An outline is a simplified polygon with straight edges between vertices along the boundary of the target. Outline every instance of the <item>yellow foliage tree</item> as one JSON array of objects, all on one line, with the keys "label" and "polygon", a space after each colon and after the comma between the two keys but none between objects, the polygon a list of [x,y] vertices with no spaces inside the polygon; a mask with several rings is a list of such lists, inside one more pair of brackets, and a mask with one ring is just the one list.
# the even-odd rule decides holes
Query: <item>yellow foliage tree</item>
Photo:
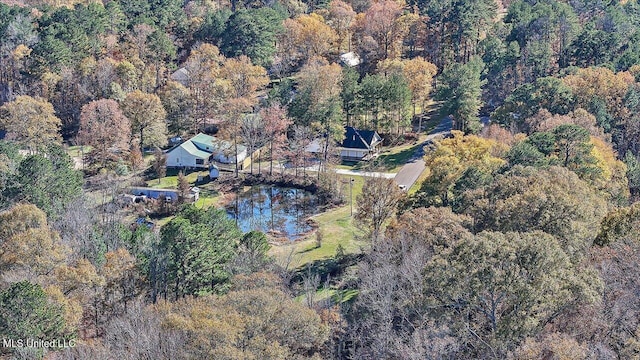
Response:
[{"label": "yellow foliage tree", "polygon": [[426,153],[425,162],[429,169],[429,175],[423,183],[418,196],[418,204],[423,205],[449,205],[453,195],[453,187],[467,169],[473,168],[485,174],[490,174],[506,163],[499,156],[507,150],[507,146],[492,140],[472,135],[465,136],[461,131],[452,131],[453,138],[436,141],[434,150]]},{"label": "yellow foliage tree", "polygon": [[591,151],[591,155],[596,159],[596,165],[601,171],[600,175],[595,181],[595,186],[604,193],[609,203],[617,205],[623,205],[627,203],[629,196],[628,178],[626,177],[627,167],[624,162],[618,160],[616,154],[611,145],[600,138],[591,136],[590,141],[594,146]]},{"label": "yellow foliage tree", "polygon": [[313,13],[308,15],[302,15],[292,20],[288,20],[284,22],[285,29],[292,38],[289,40],[294,49],[301,55],[303,61],[307,61],[313,57],[324,56],[330,51],[335,48],[338,38],[336,31],[326,24],[324,19],[320,14]]},{"label": "yellow foliage tree", "polygon": [[59,235],[50,229],[47,223],[45,213],[34,205],[28,204],[20,204],[0,214],[0,236],[3,240],[0,244],[0,268],[3,273],[5,280],[14,281],[26,280],[45,283],[56,268],[63,264],[69,249],[60,243]]},{"label": "yellow foliage tree", "polygon": [[589,68],[579,69],[576,74],[566,76],[562,80],[564,84],[570,87],[577,101],[578,106],[588,109],[593,101],[596,97],[602,101],[610,115],[615,118],[623,118],[625,113],[624,106],[624,100],[630,85],[634,83],[634,78],[632,74],[628,72],[622,72],[616,73],[604,67],[591,67]]},{"label": "yellow foliage tree", "polygon": [[185,351],[197,358],[226,359],[290,359],[304,356],[319,355],[323,344],[328,338],[328,328],[317,313],[292,299],[279,289],[278,282],[274,275],[260,273],[246,276],[241,275],[236,278],[233,290],[226,295],[220,297],[210,296],[184,300],[174,303],[161,303],[155,307],[162,316],[165,329],[183,331],[188,334],[188,342],[185,346]]},{"label": "yellow foliage tree", "polygon": [[14,101],[4,104],[0,109],[0,126],[6,129],[11,137],[32,152],[40,150],[51,144],[60,144],[61,138],[59,132],[61,125],[61,120],[55,115],[55,111],[51,103],[43,99],[22,95],[17,97]]}]

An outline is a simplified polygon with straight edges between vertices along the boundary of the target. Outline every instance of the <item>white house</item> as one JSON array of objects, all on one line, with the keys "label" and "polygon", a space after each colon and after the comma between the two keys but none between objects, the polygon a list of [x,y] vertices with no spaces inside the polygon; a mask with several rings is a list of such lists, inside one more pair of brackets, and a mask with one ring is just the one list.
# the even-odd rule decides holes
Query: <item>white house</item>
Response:
[{"label": "white house", "polygon": [[247,148],[242,145],[238,145],[238,151],[237,156],[234,156],[234,145],[228,141],[220,140],[215,137],[200,133],[179,145],[172,148],[166,151],[166,167],[178,167],[199,168],[208,169],[210,162],[215,161],[226,164],[232,164],[236,162],[242,162],[247,156]]}]

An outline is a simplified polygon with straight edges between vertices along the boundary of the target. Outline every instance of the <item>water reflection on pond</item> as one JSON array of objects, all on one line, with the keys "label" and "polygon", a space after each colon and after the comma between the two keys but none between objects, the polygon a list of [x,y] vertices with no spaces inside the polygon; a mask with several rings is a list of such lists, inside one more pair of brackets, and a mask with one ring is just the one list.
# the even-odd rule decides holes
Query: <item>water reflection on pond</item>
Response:
[{"label": "water reflection on pond", "polygon": [[226,207],[227,212],[231,218],[236,219],[237,224],[243,232],[258,230],[279,237],[285,237],[291,240],[295,240],[299,238],[305,233],[311,230],[312,226],[307,221],[308,217],[319,212],[319,206],[316,196],[307,191],[293,188],[284,188],[266,185],[252,186],[248,191],[237,194],[237,198]]}]

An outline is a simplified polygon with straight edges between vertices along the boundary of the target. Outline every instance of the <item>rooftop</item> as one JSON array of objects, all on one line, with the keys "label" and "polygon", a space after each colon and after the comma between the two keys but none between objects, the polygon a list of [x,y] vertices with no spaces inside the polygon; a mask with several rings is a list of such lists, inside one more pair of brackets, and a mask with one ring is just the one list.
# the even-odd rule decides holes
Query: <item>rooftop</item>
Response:
[{"label": "rooftop", "polygon": [[378,135],[376,131],[370,130],[361,130],[353,128],[348,126],[346,129],[345,139],[343,140],[342,147],[347,148],[370,149],[377,144],[382,141],[382,138]]}]

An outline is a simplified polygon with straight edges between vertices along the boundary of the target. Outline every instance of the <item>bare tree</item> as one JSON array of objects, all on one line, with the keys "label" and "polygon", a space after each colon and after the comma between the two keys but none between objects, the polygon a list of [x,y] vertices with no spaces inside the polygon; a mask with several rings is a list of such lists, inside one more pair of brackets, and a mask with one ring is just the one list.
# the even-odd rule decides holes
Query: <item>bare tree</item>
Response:
[{"label": "bare tree", "polygon": [[305,294],[305,298],[306,304],[309,308],[313,308],[315,300],[316,292],[320,283],[320,277],[318,273],[313,271],[309,265],[305,274],[303,277],[303,283]]},{"label": "bare tree", "polygon": [[311,140],[311,130],[307,127],[298,125],[294,125],[293,130],[293,137],[289,139],[289,146],[288,157],[295,169],[295,176],[298,176],[298,167],[303,167],[303,175],[306,179],[306,159],[307,155],[306,148],[309,144]]},{"label": "bare tree", "polygon": [[240,135],[244,143],[248,148],[248,154],[251,158],[250,169],[251,174],[253,174],[253,166],[254,160],[253,155],[255,151],[264,145],[266,138],[266,134],[265,123],[259,114],[248,114],[242,118],[240,126]]},{"label": "bare tree", "polygon": [[162,150],[158,148],[154,151],[154,159],[153,168],[155,172],[158,177],[158,183],[160,183],[162,178],[167,175],[166,174],[166,156]]},{"label": "bare tree", "polygon": [[355,219],[358,225],[369,232],[371,241],[375,242],[380,238],[383,224],[392,216],[404,194],[398,187],[394,180],[380,177],[370,177],[365,181],[362,192],[357,198],[357,212],[355,215]]},{"label": "bare tree", "polygon": [[184,203],[185,202],[188,195],[191,187],[188,180],[182,171],[179,171],[178,176],[178,185],[179,199],[178,199],[180,203]]}]

